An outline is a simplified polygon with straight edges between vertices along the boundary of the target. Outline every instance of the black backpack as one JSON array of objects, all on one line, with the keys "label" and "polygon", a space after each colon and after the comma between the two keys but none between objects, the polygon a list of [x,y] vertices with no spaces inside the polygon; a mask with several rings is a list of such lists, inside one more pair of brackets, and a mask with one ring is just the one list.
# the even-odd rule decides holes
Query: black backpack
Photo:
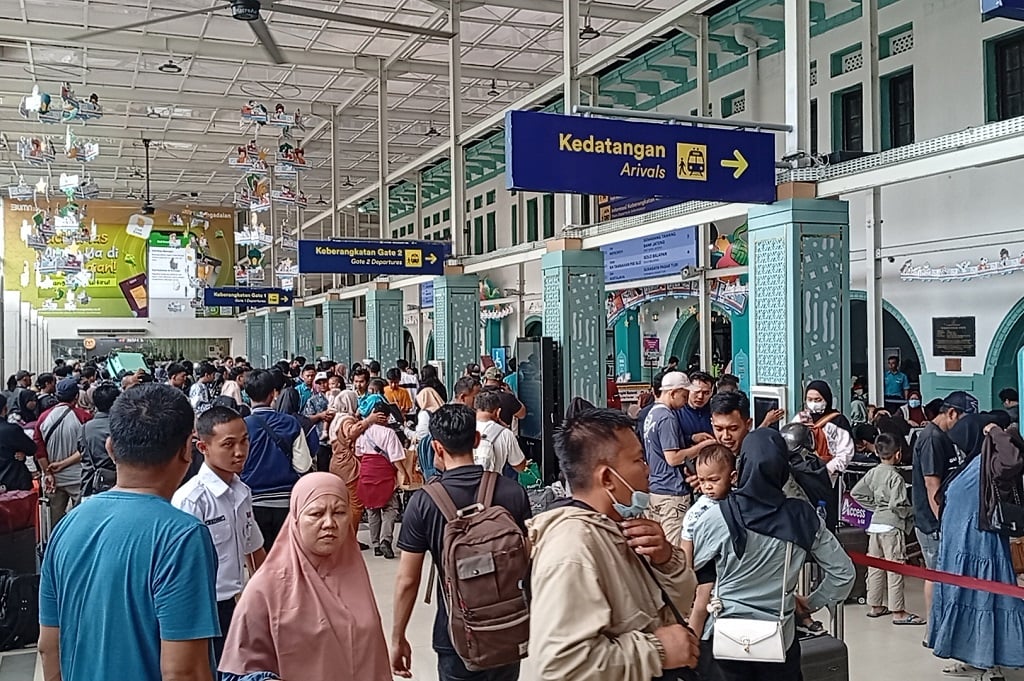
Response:
[{"label": "black backpack", "polygon": [[39,575],[19,575],[10,570],[2,569],[0,573],[0,651],[22,648],[36,643],[39,636],[39,619],[38,612],[39,590]]}]

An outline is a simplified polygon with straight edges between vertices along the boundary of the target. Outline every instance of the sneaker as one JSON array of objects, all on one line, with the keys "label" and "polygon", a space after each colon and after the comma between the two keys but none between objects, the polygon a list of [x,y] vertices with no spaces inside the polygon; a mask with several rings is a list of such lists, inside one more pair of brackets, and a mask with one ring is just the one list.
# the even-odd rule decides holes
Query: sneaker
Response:
[{"label": "sneaker", "polygon": [[357,542],[361,551],[365,551],[369,549],[371,547],[370,546],[361,542]]},{"label": "sneaker", "polygon": [[823,635],[826,633],[822,623],[815,620],[808,620],[808,621],[797,623],[797,631],[807,637],[814,637]]},{"label": "sneaker", "polygon": [[374,556],[379,557],[383,556],[382,548],[379,546],[377,546],[373,548],[373,554]]},{"label": "sneaker", "polygon": [[382,554],[385,559],[394,559],[395,555],[393,550],[389,541],[385,540],[381,540],[380,550]]},{"label": "sneaker", "polygon": [[959,662],[956,662],[943,668],[942,673],[947,676],[953,677],[974,678],[980,678],[989,670],[986,670]]}]

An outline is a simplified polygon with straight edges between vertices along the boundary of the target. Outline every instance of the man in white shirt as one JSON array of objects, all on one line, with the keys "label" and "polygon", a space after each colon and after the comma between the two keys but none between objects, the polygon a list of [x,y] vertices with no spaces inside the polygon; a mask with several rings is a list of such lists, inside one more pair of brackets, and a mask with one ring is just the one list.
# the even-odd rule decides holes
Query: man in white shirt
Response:
[{"label": "man in white shirt", "polygon": [[250,489],[239,478],[249,452],[249,437],[245,422],[236,411],[215,405],[203,413],[197,420],[198,448],[204,456],[204,461],[197,474],[178,489],[172,500],[172,505],[202,520],[211,535],[218,559],[216,587],[217,605],[221,636],[213,640],[215,659],[219,662],[235,606],[236,598],[244,585],[246,563],[250,574],[261,565],[266,555],[263,545],[264,539],[254,516]]},{"label": "man in white shirt", "polygon": [[482,391],[476,396],[474,405],[477,413],[477,428],[481,441],[474,451],[474,463],[483,467],[485,471],[503,473],[506,463],[519,473],[527,468],[527,461],[514,434],[499,421],[499,414],[502,402],[499,394],[494,391]]}]

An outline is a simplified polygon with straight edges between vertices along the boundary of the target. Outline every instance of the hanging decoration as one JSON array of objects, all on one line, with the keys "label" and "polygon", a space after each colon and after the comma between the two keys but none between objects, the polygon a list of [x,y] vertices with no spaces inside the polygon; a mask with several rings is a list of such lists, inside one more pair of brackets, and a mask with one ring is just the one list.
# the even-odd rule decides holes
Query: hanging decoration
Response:
[{"label": "hanging decoration", "polygon": [[84,122],[102,117],[103,111],[99,103],[99,98],[95,93],[91,94],[87,100],[80,100],[75,94],[69,83],[65,82],[61,86],[60,95],[56,102],[49,93],[41,92],[38,85],[34,85],[30,94],[22,98],[19,107],[19,112],[22,117],[28,119],[34,119],[42,123],[51,124],[69,123],[77,121]]},{"label": "hanging decoration", "polygon": [[239,231],[235,232],[235,241],[237,245],[244,247],[252,247],[258,249],[262,249],[269,248],[273,241],[272,236],[268,233],[265,225],[261,222],[257,224],[245,226]]},{"label": "hanging decoration", "polygon": [[69,125],[66,129],[65,138],[64,151],[68,159],[82,163],[88,163],[94,160],[99,156],[100,150],[98,143],[90,140],[78,138]]},{"label": "hanging decoration", "polygon": [[234,202],[237,207],[255,213],[267,211],[271,205],[270,186],[269,179],[256,174],[250,174],[245,177],[245,189],[234,194]]},{"label": "hanging decoration", "polygon": [[31,165],[38,166],[48,165],[54,161],[56,156],[53,144],[48,138],[38,137],[21,137],[17,145],[17,151],[20,158]]},{"label": "hanging decoration", "polygon": [[909,282],[958,282],[989,278],[995,276],[1007,276],[1024,270],[1024,250],[1017,257],[1011,257],[1009,250],[1005,247],[1000,249],[998,257],[991,260],[982,256],[976,263],[966,259],[952,266],[942,265],[934,267],[927,262],[919,266],[915,266],[912,259],[907,259],[900,269],[900,279]]},{"label": "hanging decoration", "polygon": [[35,189],[26,183],[23,176],[19,176],[17,183],[13,183],[7,186],[7,195],[9,199],[24,200],[32,199],[35,195]]},{"label": "hanging decoration", "polygon": [[268,166],[266,160],[267,154],[267,150],[260,147],[255,139],[246,144],[236,147],[236,154],[228,160],[229,166],[237,170],[241,170],[248,174],[259,175],[265,175],[268,171]]},{"label": "hanging decoration", "polygon": [[[610,327],[628,310],[644,304],[669,297],[686,298],[698,295],[698,284],[695,280],[658,286],[642,287],[609,292],[607,300],[607,322]],[[713,280],[709,282],[710,295],[712,302],[725,309],[731,314],[743,314],[746,309],[748,296],[748,289],[746,285],[738,282],[727,283],[720,280]],[[694,306],[693,313],[697,312]]]},{"label": "hanging decoration", "polygon": [[304,193],[295,191],[290,187],[285,185],[279,190],[273,190],[271,193],[271,200],[275,203],[287,206],[295,205],[303,208],[307,206],[308,200]]},{"label": "hanging decoration", "polygon": [[304,150],[300,147],[295,147],[286,141],[279,145],[276,159],[275,172],[279,169],[287,173],[289,170],[293,172],[307,169],[307,163]]}]

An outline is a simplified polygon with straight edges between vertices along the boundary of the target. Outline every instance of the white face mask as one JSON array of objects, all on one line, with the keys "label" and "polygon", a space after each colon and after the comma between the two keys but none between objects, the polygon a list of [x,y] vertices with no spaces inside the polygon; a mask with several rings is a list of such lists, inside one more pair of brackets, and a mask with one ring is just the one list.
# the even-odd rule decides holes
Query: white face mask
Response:
[{"label": "white face mask", "polygon": [[807,401],[806,406],[807,410],[812,413],[822,413],[826,410],[827,404],[825,401]]}]

